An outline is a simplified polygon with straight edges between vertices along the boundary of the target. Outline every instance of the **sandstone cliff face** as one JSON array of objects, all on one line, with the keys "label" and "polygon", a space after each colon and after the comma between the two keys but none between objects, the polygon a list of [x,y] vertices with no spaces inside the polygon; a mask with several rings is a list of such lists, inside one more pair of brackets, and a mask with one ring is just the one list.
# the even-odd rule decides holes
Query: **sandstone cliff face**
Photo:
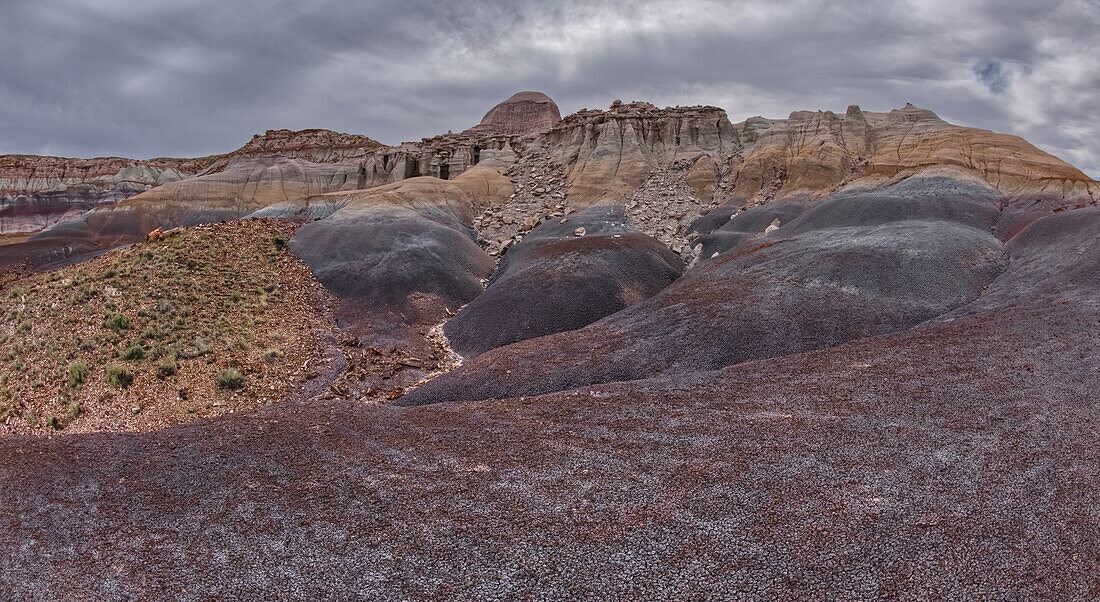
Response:
[{"label": "sandstone cliff face", "polygon": [[64,222],[38,235],[37,239],[61,237],[92,241],[98,246],[107,247],[140,239],[153,229],[195,225],[223,220],[239,219],[271,204],[299,199],[332,191],[355,189],[358,179],[359,161],[354,159],[335,163],[316,163],[275,154],[236,160],[223,170],[170,183],[147,191],[109,206],[100,207],[72,220]]},{"label": "sandstone cliff face", "polygon": [[[214,157],[196,176],[171,182],[129,198],[126,203],[101,209],[83,219],[90,231],[83,234],[105,244],[116,244],[141,235],[156,227],[175,227],[223,219],[234,219],[251,214],[264,215],[325,216],[336,210],[320,202],[299,206],[295,202],[327,193],[368,189],[422,176],[431,176],[445,181],[453,179],[482,163],[502,172],[538,143],[530,137],[558,120],[557,107],[542,94],[521,93],[492,109],[480,126],[458,133],[450,133],[390,148],[366,137],[321,130],[270,130],[234,152]],[[67,237],[81,227],[69,224],[63,229]],[[270,206],[269,213],[255,213]]]},{"label": "sandstone cliff face", "polygon": [[797,111],[785,119],[752,118],[732,125],[722,110],[715,107],[674,107],[659,109],[647,103],[614,104],[608,111],[583,110],[568,117],[542,137],[543,146],[549,148],[554,162],[564,166],[570,179],[569,198],[577,206],[626,200],[655,170],[665,169],[678,160],[691,160],[691,186],[700,197],[736,198],[748,204],[778,200],[813,200],[842,189],[878,187],[928,168],[948,166],[972,172],[1007,197],[1042,195],[1096,199],[1097,184],[1071,165],[1032,146],[1019,137],[949,124],[930,111],[909,106],[886,113],[864,112],[853,104],[843,116],[829,111]]},{"label": "sandstone cliff face", "polygon": [[143,161],[113,157],[93,159],[81,159],[20,155],[0,156],[0,233],[25,232],[40,230],[99,206],[116,202],[157,186],[183,179],[195,173],[202,165],[195,160],[177,159],[158,159]]},{"label": "sandstone cliff face", "polygon": [[293,158],[303,158],[315,162],[334,162],[365,155],[372,150],[382,147],[382,144],[365,136],[349,134],[320,129],[309,129],[298,131],[282,130],[268,130],[264,135],[255,135],[252,140],[230,155],[235,156],[257,156],[277,154]]},{"label": "sandstone cliff face", "polygon": [[1071,165],[1038,149],[1019,137],[949,124],[930,111],[910,106],[884,113],[863,112],[853,104],[843,116],[827,111],[792,113],[787,120],[750,119],[734,126],[742,149],[727,159],[731,173],[729,196],[751,203],[770,200],[815,199],[841,189],[879,187],[929,168],[954,167],[973,173],[1008,198],[1055,193],[1059,196],[1096,198],[1097,184]]},{"label": "sandstone cliff face", "polygon": [[583,110],[567,117],[543,137],[544,144],[550,148],[552,161],[564,166],[571,181],[567,195],[577,206],[591,206],[602,202],[623,200],[638,188],[653,170],[666,167],[675,161],[685,159],[694,160],[703,155],[723,156],[738,149],[732,127],[724,111],[715,107],[679,107],[660,109],[648,103],[635,102],[627,104],[614,104],[608,112]]},{"label": "sandstone cliff face", "polygon": [[[193,159],[162,158],[139,160],[115,157],[88,159],[19,155],[0,156],[0,233],[38,231],[98,207],[112,204],[158,187],[194,177],[230,171],[229,175],[214,180],[223,183],[247,173],[238,183],[247,190],[254,179],[250,175],[267,169],[269,161],[256,159],[273,155],[316,163],[334,163],[364,156],[383,145],[367,137],[316,129],[298,131],[274,130],[258,135],[239,149],[230,153]],[[268,173],[265,182],[256,187],[261,190],[228,191],[221,184],[206,188],[207,180],[201,185],[190,183],[163,196],[155,195],[154,199],[176,199],[183,193],[198,193],[197,200],[207,201],[221,193],[236,192],[231,198],[262,199],[270,192],[272,174]],[[357,181],[355,166],[346,170]],[[286,189],[293,190],[296,186],[291,180]],[[246,165],[240,169],[233,169],[243,161]]]},{"label": "sandstone cliff face", "polygon": [[647,103],[615,103],[607,111],[583,110],[567,117],[540,138],[541,151],[549,155],[548,169],[563,169],[567,182],[566,205],[577,209],[600,204],[626,204],[631,225],[682,251],[687,246],[690,224],[720,203],[735,210],[769,202],[811,202],[839,191],[881,188],[932,170],[954,169],[952,177],[965,181],[976,178],[999,193],[1004,214],[999,236],[1009,237],[1044,213],[1096,204],[1100,198],[1100,186],[1077,169],[1014,136],[948,124],[930,111],[910,106],[884,113],[865,112],[853,104],[842,116],[829,111],[797,111],[785,119],[752,118],[732,125],[723,110],[713,107],[674,107],[659,109]]}]

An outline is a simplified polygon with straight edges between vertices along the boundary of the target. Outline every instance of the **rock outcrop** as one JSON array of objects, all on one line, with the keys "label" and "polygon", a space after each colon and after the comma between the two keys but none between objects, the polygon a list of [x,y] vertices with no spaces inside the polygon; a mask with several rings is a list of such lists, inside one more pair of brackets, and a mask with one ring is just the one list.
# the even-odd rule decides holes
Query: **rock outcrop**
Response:
[{"label": "rock outcrop", "polygon": [[314,162],[335,162],[365,155],[371,151],[384,145],[365,136],[337,132],[321,129],[309,129],[297,131],[283,129],[279,130],[269,130],[262,135],[255,135],[252,140],[227,156],[259,156],[276,154],[292,158],[302,158]]},{"label": "rock outcrop", "polygon": [[562,119],[557,105],[543,93],[531,91],[524,91],[516,94],[492,108],[472,131],[499,134],[513,136],[527,136],[536,135],[547,131]]},{"label": "rock outcrop", "polygon": [[176,159],[157,159],[142,161],[120,158],[76,159],[44,156],[0,155],[0,233],[31,232],[43,229],[102,205],[110,204],[152,188],[189,177],[207,166],[202,160]]},{"label": "rock outcrop", "polygon": [[928,110],[910,106],[884,113],[865,112],[853,104],[843,116],[826,111],[792,113],[787,120],[750,119],[734,126],[741,149],[727,159],[728,177],[718,185],[725,199],[746,206],[779,200],[812,201],[837,191],[881,188],[915,175],[949,169],[962,181],[977,178],[1003,195],[1004,214],[997,233],[1004,238],[1011,237],[1029,222],[1050,211],[1095,204],[1100,197],[1100,185],[1069,164],[1034,147],[1019,137],[949,124]]},{"label": "rock outcrop", "polygon": [[[256,167],[233,170],[241,162],[268,156],[305,160],[311,163],[332,163],[364,156],[383,145],[366,137],[316,129],[295,131],[285,130],[270,130],[230,153],[193,159],[162,158],[138,160],[115,157],[88,159],[18,155],[0,156],[0,233],[39,231],[101,206],[110,205],[165,185],[231,170],[230,176],[201,182],[225,182]],[[258,195],[227,190],[216,185],[209,189],[190,181],[185,186],[163,195],[153,195],[152,200],[179,198],[178,192],[192,193],[197,190],[201,201],[223,194],[229,198],[254,197]],[[347,167],[351,179],[358,183],[357,165]],[[240,183],[247,188],[249,182],[246,175]]]},{"label": "rock outcrop", "polygon": [[666,167],[678,160],[695,160],[702,155],[721,157],[737,149],[732,126],[723,110],[710,106],[658,108],[645,102],[616,103],[607,111],[584,110],[566,117],[544,137],[545,144],[551,148],[553,161],[564,166],[571,183],[567,192],[573,204],[583,207],[610,201],[622,201],[639,188],[653,170]]}]

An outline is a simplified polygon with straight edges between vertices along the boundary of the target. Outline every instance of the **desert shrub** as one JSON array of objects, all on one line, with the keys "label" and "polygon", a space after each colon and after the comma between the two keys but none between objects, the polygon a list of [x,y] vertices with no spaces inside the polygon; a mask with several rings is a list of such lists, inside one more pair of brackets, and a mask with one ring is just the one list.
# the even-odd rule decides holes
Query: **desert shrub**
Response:
[{"label": "desert shrub", "polygon": [[122,359],[130,361],[135,361],[144,359],[146,354],[145,350],[139,343],[133,343],[124,349],[121,354]]},{"label": "desert shrub", "polygon": [[220,371],[217,376],[217,385],[219,388],[233,390],[240,389],[244,387],[245,376],[238,370],[234,368],[228,368]]},{"label": "desert shrub", "polygon": [[210,341],[204,337],[196,337],[193,344],[193,348],[186,351],[185,357],[192,358],[200,357],[209,354],[213,352],[213,347]]},{"label": "desert shrub", "polygon": [[178,367],[177,358],[173,355],[169,355],[159,362],[157,366],[156,373],[157,377],[163,380],[177,373]]},{"label": "desert shrub", "polygon": [[264,360],[270,362],[282,357],[286,354],[280,350],[275,348],[269,348],[264,352],[263,357]]},{"label": "desert shrub", "polygon": [[240,302],[244,295],[239,291],[232,291],[230,295],[230,301],[234,303]]},{"label": "desert shrub", "polygon": [[106,381],[112,386],[119,389],[123,389],[131,385],[133,381],[133,374],[126,367],[113,364],[109,364],[105,369]]},{"label": "desert shrub", "polygon": [[84,383],[87,377],[89,369],[85,363],[81,362],[75,362],[68,365],[67,372],[68,382],[70,387],[76,387]]},{"label": "desert shrub", "polygon": [[274,256],[284,249],[287,243],[287,236],[281,235],[275,235],[271,240],[269,251],[270,255]]},{"label": "desert shrub", "polygon": [[23,287],[17,286],[12,288],[10,292],[10,296],[14,298],[20,298],[26,296],[26,291]]},{"label": "desert shrub", "polygon": [[76,304],[83,304],[99,294],[99,290],[92,286],[86,285],[81,287],[80,292],[76,300]]},{"label": "desert shrub", "polygon": [[116,313],[104,322],[104,327],[120,335],[122,332],[131,328],[131,319],[125,315],[120,313]]},{"label": "desert shrub", "polygon": [[62,420],[62,425],[66,426],[80,416],[82,412],[82,405],[77,401],[69,400],[66,405],[66,413]]}]

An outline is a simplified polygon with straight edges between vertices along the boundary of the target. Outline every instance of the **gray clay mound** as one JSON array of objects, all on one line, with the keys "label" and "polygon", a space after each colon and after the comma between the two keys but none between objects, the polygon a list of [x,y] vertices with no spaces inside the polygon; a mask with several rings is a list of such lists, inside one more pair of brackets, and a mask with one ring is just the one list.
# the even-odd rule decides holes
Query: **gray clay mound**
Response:
[{"label": "gray clay mound", "polygon": [[917,325],[976,299],[1009,264],[1006,249],[988,230],[990,222],[979,207],[955,211],[937,199],[899,199],[889,194],[824,200],[845,217],[814,222],[813,210],[752,244],[722,256],[690,272],[657,295],[580,330],[530,340],[489,352],[409,395],[402,401],[413,404],[546,393],[597,383],[636,379],[670,371],[689,372],[834,346],[856,338],[889,333]]},{"label": "gray clay mound", "polygon": [[995,200],[969,196],[949,197],[936,194],[907,196],[901,193],[909,191],[891,187],[881,191],[839,194],[815,203],[796,219],[783,225],[778,235],[787,236],[822,229],[845,227],[864,227],[906,221],[946,221],[956,223],[987,232],[992,232],[999,218],[999,213]]},{"label": "gray clay mound", "polygon": [[414,294],[430,295],[451,310],[467,303],[482,292],[481,280],[493,273],[493,261],[468,235],[438,221],[421,216],[392,215],[359,211],[307,224],[301,228],[291,240],[291,249],[308,264],[317,279],[341,300],[341,314],[350,321],[370,313],[378,316],[397,311],[408,322],[417,320],[417,306],[409,298]]},{"label": "gray clay mound", "polygon": [[[800,215],[805,209],[804,205],[797,203],[775,203],[754,207],[733,215],[723,224],[713,229],[710,233],[700,237],[693,245],[703,245],[699,256],[704,259],[710,258],[716,253],[721,254],[742,244],[762,236],[767,228],[777,220],[780,227]],[[714,221],[709,214],[696,222],[692,228],[712,226]],[[729,212],[729,208],[719,208],[709,212],[717,217],[725,219]]]},{"label": "gray clay mound", "polygon": [[[653,295],[675,280],[684,269],[681,259],[654,239],[624,225],[621,214],[616,209],[597,208],[569,216],[563,225],[557,218],[535,229],[518,245],[508,251],[485,292],[474,300],[447,323],[445,330],[453,348],[464,356],[471,357],[511,343],[554,333],[577,329]],[[575,230],[585,227],[585,234],[579,237]]]}]

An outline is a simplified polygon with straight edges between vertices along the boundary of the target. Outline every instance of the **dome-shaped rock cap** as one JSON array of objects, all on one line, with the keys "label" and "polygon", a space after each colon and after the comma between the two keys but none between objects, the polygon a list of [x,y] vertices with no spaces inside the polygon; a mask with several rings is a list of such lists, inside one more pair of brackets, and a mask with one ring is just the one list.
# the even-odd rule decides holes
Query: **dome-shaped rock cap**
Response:
[{"label": "dome-shaped rock cap", "polygon": [[511,135],[525,135],[541,133],[548,130],[561,119],[559,109],[552,99],[540,92],[524,91],[516,94],[492,108],[484,117],[479,125],[475,127],[476,130]]}]

